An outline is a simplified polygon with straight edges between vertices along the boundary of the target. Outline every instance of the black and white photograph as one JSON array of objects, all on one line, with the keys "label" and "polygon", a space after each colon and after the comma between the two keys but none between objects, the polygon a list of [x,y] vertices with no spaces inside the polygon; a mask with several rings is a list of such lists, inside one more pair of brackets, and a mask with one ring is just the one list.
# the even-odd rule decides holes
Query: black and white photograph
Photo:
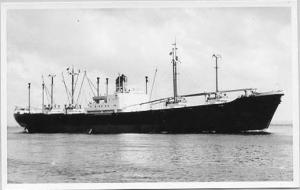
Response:
[{"label": "black and white photograph", "polygon": [[248,187],[299,187],[299,103],[297,21],[297,0],[274,1],[242,1],[189,1],[117,1],[25,3],[1,3],[1,124],[2,188],[42,189],[47,188],[61,189],[96,188],[196,188],[229,187],[233,188]]}]

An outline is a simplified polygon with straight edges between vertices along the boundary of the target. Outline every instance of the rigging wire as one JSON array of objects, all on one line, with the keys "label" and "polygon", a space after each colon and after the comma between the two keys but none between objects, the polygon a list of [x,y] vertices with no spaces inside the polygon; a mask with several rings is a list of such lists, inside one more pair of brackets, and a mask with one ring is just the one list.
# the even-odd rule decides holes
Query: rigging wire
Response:
[{"label": "rigging wire", "polygon": [[63,73],[62,71],[62,77],[65,88],[68,98],[68,101],[70,96],[71,98],[71,93],[67,87],[67,85],[66,85]]},{"label": "rigging wire", "polygon": [[[76,88],[79,76],[79,72],[78,75],[77,74],[76,79],[74,89],[74,94],[76,89]],[[80,70],[79,71],[80,73]]]},{"label": "rigging wire", "polygon": [[72,94],[71,96],[71,92],[68,88],[65,81],[66,81],[64,78],[64,74],[63,77],[63,81],[68,94],[71,100]]},{"label": "rigging wire", "polygon": [[154,76],[153,80],[150,94],[149,101],[151,101],[152,95],[153,90],[156,77],[157,72],[157,68],[156,67]]},{"label": "rigging wire", "polygon": [[81,84],[79,91],[78,96],[76,100],[77,105],[78,104],[79,96],[80,98],[81,91],[84,81],[84,80],[86,76],[86,71],[84,71],[84,73]]},{"label": "rigging wire", "polygon": [[44,77],[42,76],[43,83],[45,84],[45,89],[47,101],[48,105],[50,101],[49,100],[50,94],[46,84],[44,82]]},{"label": "rigging wire", "polygon": [[[90,91],[87,91],[87,93],[85,93],[85,100],[87,104],[88,104],[90,100],[90,96],[91,98],[93,96]],[[88,97],[87,98],[87,96],[88,96]]]},{"label": "rigging wire", "polygon": [[92,88],[92,86],[90,82],[90,80],[88,80],[88,83],[90,87],[91,91],[95,97],[95,94]]},{"label": "rigging wire", "polygon": [[62,71],[62,77],[65,89],[67,96],[68,102],[70,105],[70,100],[69,96],[71,96],[70,92],[69,91],[65,82],[64,76]]},{"label": "rigging wire", "polygon": [[[91,84],[94,89],[97,90],[97,89],[94,85],[92,81],[90,80],[88,76],[86,76],[86,77]],[[94,92],[93,93],[94,95]]]},{"label": "rigging wire", "polygon": [[86,76],[86,77],[88,81],[88,83],[93,94],[95,97],[95,94],[93,90],[93,88],[96,90],[95,86],[93,84],[90,79]]},{"label": "rigging wire", "polygon": [[85,101],[83,102],[87,105],[89,103],[90,99],[91,96],[92,98],[91,92],[86,92],[88,93],[84,93],[84,97],[82,101]]},{"label": "rigging wire", "polygon": [[[83,99],[82,101],[83,101],[87,104],[88,104],[91,98],[91,97],[95,96],[94,92],[92,90],[91,86],[90,87],[91,90],[89,91],[84,91],[86,92],[82,95],[84,96],[80,96],[84,98]],[[86,74],[86,79],[88,79],[87,75]]]}]

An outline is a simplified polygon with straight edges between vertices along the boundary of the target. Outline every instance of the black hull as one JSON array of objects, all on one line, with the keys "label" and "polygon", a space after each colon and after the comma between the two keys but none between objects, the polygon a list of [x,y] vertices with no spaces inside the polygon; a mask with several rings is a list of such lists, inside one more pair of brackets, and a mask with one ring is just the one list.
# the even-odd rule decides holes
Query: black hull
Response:
[{"label": "black hull", "polygon": [[125,112],[101,114],[71,114],[67,115],[63,114],[27,114],[14,114],[16,121],[23,127],[27,129],[29,133],[198,133],[211,131],[224,133],[238,132],[252,130],[262,130],[268,128],[274,114],[280,102],[282,94],[271,94],[267,95],[260,95],[256,96],[242,97],[230,102],[219,104],[201,105],[197,106],[158,110],[153,110],[137,112]]}]

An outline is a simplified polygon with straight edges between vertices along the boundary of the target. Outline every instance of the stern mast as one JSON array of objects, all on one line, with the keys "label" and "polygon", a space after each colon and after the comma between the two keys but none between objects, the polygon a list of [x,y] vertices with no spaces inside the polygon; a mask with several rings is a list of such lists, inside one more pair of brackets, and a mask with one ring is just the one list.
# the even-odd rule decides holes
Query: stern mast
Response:
[{"label": "stern mast", "polygon": [[44,104],[45,106],[44,102],[44,98],[45,84],[43,79],[42,84],[42,113],[44,113],[44,106],[45,108]]},{"label": "stern mast", "polygon": [[215,58],[215,63],[216,67],[215,65],[216,73],[216,93],[218,93],[219,92],[218,87],[218,59],[222,57],[219,55],[213,54],[212,57]]},{"label": "stern mast", "polygon": [[172,52],[171,50],[170,54],[172,57],[173,73],[173,93],[174,103],[178,103],[178,99],[177,84],[177,61],[178,63],[177,49],[178,49],[176,45],[176,38],[174,44],[171,45],[173,45]]},{"label": "stern mast", "polygon": [[30,113],[31,104],[30,103],[30,91],[31,83],[28,83],[28,112]]}]

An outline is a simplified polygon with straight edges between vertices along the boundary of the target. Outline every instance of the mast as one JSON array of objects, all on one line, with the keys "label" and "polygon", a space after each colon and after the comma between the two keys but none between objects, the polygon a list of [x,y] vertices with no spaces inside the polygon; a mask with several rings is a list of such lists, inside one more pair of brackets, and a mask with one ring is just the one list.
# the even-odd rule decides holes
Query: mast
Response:
[{"label": "mast", "polygon": [[216,73],[216,92],[218,92],[218,58],[222,58],[221,57],[220,55],[213,54],[212,57],[215,58],[215,62],[216,66],[215,65]]},{"label": "mast", "polygon": [[31,83],[28,83],[28,108],[30,114],[30,89]]},{"label": "mast", "polygon": [[53,78],[57,75],[52,75],[54,74],[50,75],[52,74],[47,75],[51,78],[51,108],[53,108]]},{"label": "mast", "polygon": [[43,79],[42,86],[42,113],[44,113],[44,92],[45,86],[44,81]]},{"label": "mast", "polygon": [[118,90],[116,91],[121,92],[121,77],[119,72],[118,75]]},{"label": "mast", "polygon": [[71,75],[71,80],[72,78],[71,85],[71,103],[73,106],[74,102],[74,93],[75,89],[74,82],[74,77],[75,75],[79,75],[80,71],[79,69],[77,73],[76,71],[75,73],[74,68],[72,65],[72,69],[70,72],[70,68],[67,68],[68,74]]},{"label": "mast", "polygon": [[71,76],[72,80],[72,94],[71,103],[73,106],[74,100],[74,77],[73,72],[74,74],[74,69],[72,66],[72,76],[71,74],[72,78]]},{"label": "mast", "polygon": [[99,83],[100,77],[97,77],[97,96],[99,96]]},{"label": "mast", "polygon": [[108,93],[108,80],[110,79],[106,78],[106,101],[107,103]]},{"label": "mast", "polygon": [[147,83],[148,85],[148,76],[145,76],[146,88],[146,93],[147,95],[148,88]]},{"label": "mast", "polygon": [[176,46],[176,40],[175,38],[175,43],[171,45],[173,45],[172,52],[170,52],[171,57],[172,56],[173,72],[173,91],[174,103],[177,103],[178,102],[177,97],[178,97],[177,88],[177,64],[178,60],[177,51],[178,48]]}]

